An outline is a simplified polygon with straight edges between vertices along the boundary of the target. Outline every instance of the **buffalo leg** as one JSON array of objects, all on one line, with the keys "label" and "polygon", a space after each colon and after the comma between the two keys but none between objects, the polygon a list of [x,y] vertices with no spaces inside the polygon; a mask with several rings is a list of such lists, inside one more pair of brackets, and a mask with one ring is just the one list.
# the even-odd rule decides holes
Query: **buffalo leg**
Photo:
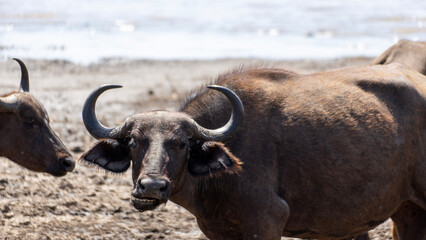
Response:
[{"label": "buffalo leg", "polygon": [[[210,216],[210,219],[202,218],[197,218],[197,223],[201,230],[209,239],[216,240],[255,240],[280,240],[283,232],[285,224],[289,215],[289,208],[286,202],[273,193],[261,194],[259,190],[251,194],[240,196],[241,199],[236,200],[242,210],[236,212],[232,209],[220,209],[224,211],[217,214],[216,218]],[[223,217],[232,212],[235,213],[235,218],[231,217]]]},{"label": "buffalo leg", "polygon": [[247,216],[243,215],[241,219],[242,224],[243,240],[260,240],[258,239],[267,240],[280,240],[287,220],[289,216],[289,207],[285,201],[273,193],[267,194],[260,194],[257,196],[262,196],[262,201],[255,199],[258,201],[245,201],[245,208],[250,211],[246,211]]},{"label": "buffalo leg", "polygon": [[414,239],[419,240],[426,240],[426,210],[422,209],[417,205],[411,202],[407,202],[407,203],[401,206],[398,210],[392,217],[394,223],[393,228],[393,238],[397,240],[410,240]]},{"label": "buffalo leg", "polygon": [[364,233],[357,236],[354,240],[370,240],[368,233],[369,232],[365,233]]}]

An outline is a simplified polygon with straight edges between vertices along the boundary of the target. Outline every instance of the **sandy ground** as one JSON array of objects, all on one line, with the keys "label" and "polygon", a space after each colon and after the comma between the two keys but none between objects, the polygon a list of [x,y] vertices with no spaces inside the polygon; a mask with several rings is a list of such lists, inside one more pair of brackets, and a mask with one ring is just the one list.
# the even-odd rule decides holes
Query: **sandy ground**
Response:
[{"label": "sandy ground", "polygon": [[[197,226],[195,218],[184,209],[170,202],[153,211],[140,213],[130,206],[129,199],[132,186],[130,171],[122,175],[112,175],[79,164],[73,172],[62,178],[55,178],[47,174],[31,172],[4,158],[0,158],[0,239],[206,239]],[[105,60],[97,64],[83,66],[63,61],[24,60],[30,72],[30,91],[42,102],[49,113],[53,128],[63,140],[77,159],[94,139],[86,132],[81,119],[81,107],[89,92],[102,84],[110,83],[124,85],[123,89],[109,91],[102,95],[97,106],[98,117],[106,126],[114,126],[124,120],[126,116],[142,111],[158,109],[176,109],[191,89],[197,88],[213,79],[219,74],[242,65],[253,65],[281,67],[305,73],[352,66],[367,65],[372,59],[364,58],[352,58],[322,61],[268,61],[248,59],[204,61],[152,61],[116,59]],[[18,64],[11,60],[0,63],[0,94],[19,89],[20,72]],[[391,223],[388,221],[369,232],[372,239],[391,239],[390,234]]]}]

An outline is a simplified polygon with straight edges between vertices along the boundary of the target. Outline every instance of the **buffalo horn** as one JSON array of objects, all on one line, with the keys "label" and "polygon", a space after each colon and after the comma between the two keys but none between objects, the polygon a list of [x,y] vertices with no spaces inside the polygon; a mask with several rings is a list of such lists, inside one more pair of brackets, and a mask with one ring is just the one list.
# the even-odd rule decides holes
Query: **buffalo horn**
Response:
[{"label": "buffalo horn", "polygon": [[244,108],[242,103],[238,96],[231,90],[225,87],[216,85],[209,85],[208,88],[216,90],[222,93],[227,97],[231,104],[232,110],[231,116],[228,122],[223,126],[217,129],[208,129],[201,126],[191,119],[192,121],[192,126],[194,134],[197,137],[206,140],[220,141],[224,140],[230,136],[238,127],[242,123],[244,114]]},{"label": "buffalo horn", "polygon": [[83,107],[82,115],[84,124],[87,130],[93,137],[97,139],[102,138],[115,138],[120,137],[122,133],[125,126],[125,123],[117,127],[113,128],[108,128],[102,125],[98,120],[95,113],[95,107],[97,98],[105,91],[110,89],[123,87],[119,85],[102,85],[91,93],[86,100]]},{"label": "buffalo horn", "polygon": [[18,109],[18,100],[15,95],[7,95],[9,96],[1,97],[0,98],[0,112],[12,112]]},{"label": "buffalo horn", "polygon": [[20,90],[21,88],[23,92],[29,92],[29,76],[28,71],[25,65],[20,59],[14,58],[12,59],[16,61],[19,63],[21,70],[21,77]]}]

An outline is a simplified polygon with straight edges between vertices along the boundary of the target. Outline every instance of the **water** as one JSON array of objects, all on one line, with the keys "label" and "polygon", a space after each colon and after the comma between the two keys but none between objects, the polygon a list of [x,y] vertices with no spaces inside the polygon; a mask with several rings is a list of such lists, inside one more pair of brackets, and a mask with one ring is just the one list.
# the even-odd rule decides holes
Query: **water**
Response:
[{"label": "water", "polygon": [[43,59],[64,59],[79,63],[88,63],[95,62],[103,58],[120,57],[143,59],[202,59],[254,57],[268,59],[332,58],[354,56],[375,57],[399,39],[426,40],[426,0],[363,0],[359,1],[327,0],[284,1],[274,0],[199,0],[195,1],[183,0],[157,0],[153,1],[131,0],[0,0],[0,60],[12,57]]}]

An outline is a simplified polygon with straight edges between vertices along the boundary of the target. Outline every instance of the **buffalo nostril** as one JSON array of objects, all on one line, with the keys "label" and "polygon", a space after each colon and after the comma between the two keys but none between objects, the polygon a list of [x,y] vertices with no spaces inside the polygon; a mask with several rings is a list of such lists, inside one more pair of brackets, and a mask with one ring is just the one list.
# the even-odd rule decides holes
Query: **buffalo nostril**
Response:
[{"label": "buffalo nostril", "polygon": [[165,186],[160,188],[159,190],[162,192],[165,192],[167,189],[167,185],[165,185]]},{"label": "buffalo nostril", "polygon": [[160,193],[165,193],[163,192],[167,191],[168,187],[167,181],[163,179],[158,179],[146,178],[139,181],[139,186],[142,191],[146,194],[150,195],[151,194]]},{"label": "buffalo nostril", "polygon": [[74,169],[75,165],[75,163],[74,159],[70,158],[65,158],[63,161],[63,165],[65,169],[65,171],[70,172]]}]

